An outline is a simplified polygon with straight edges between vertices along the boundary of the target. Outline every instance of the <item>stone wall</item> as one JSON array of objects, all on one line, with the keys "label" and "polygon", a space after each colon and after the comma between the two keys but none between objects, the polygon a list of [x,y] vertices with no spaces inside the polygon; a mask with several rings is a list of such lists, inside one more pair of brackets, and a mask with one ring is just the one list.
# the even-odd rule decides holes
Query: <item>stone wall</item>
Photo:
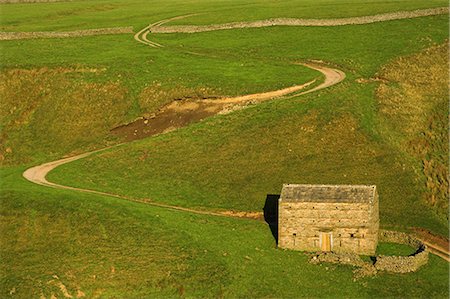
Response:
[{"label": "stone wall", "polygon": [[392,20],[413,18],[434,15],[447,14],[449,10],[448,6],[447,7],[434,8],[409,11],[404,11],[388,13],[370,16],[366,16],[334,19],[307,19],[285,18],[278,18],[255,21],[243,22],[236,22],[220,24],[204,25],[184,25],[156,26],[149,29],[153,33],[191,33],[244,28],[255,28],[277,26],[336,26],[349,25],[366,24]]},{"label": "stone wall", "polygon": [[410,234],[402,232],[385,230],[380,230],[379,233],[379,240],[383,242],[394,243],[408,245],[414,248],[419,248],[424,245],[423,244],[420,240]]},{"label": "stone wall", "polygon": [[366,203],[328,203],[306,202],[285,202],[281,201],[279,208],[279,220],[278,243],[279,247],[284,248],[307,251],[320,251],[321,233],[327,233],[331,234],[332,247],[331,250],[335,252],[342,252],[364,254],[370,255],[375,253],[378,239],[378,215],[376,212],[378,207],[372,208],[372,204]]},{"label": "stone wall", "polygon": [[25,39],[48,38],[69,38],[87,36],[103,35],[116,34],[129,34],[133,33],[133,27],[115,27],[113,28],[109,28],[91,29],[71,31],[59,32],[54,32],[50,31],[46,32],[0,32],[0,40],[14,40]]},{"label": "stone wall", "polygon": [[406,233],[393,231],[382,230],[380,233],[380,241],[403,244],[416,248],[416,252],[410,256],[385,256],[381,255],[376,257],[375,268],[379,271],[386,271],[398,273],[403,273],[414,272],[424,265],[428,263],[429,254],[426,245],[412,235]]},{"label": "stone wall", "polygon": [[418,252],[412,256],[402,257],[404,256],[377,256],[376,261],[374,265],[377,271],[385,271],[397,273],[401,273],[416,272],[419,268],[428,263],[429,253],[425,250]]},{"label": "stone wall", "polygon": [[365,262],[356,254],[321,253],[312,256],[310,262],[316,264],[324,262],[328,263],[345,264],[357,267],[358,268],[354,270],[355,278],[374,275],[379,271],[385,271],[395,273],[403,273],[414,272],[424,265],[428,263],[429,254],[426,246],[419,240],[410,234],[409,234],[400,232],[381,230],[379,241],[403,244],[416,248],[417,250],[413,255],[407,256],[384,256],[382,255],[376,256],[373,263]]}]

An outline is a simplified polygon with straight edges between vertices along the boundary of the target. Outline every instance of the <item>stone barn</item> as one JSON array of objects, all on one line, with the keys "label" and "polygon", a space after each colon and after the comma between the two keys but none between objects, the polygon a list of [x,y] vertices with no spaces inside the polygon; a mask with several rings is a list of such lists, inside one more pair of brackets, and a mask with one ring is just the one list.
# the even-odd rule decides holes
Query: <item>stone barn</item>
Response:
[{"label": "stone barn", "polygon": [[278,210],[278,246],[282,248],[306,251],[332,251],[338,253],[352,253],[368,255],[375,255],[378,239],[379,220],[378,197],[376,186],[356,185],[319,185],[285,184],[282,190]]}]

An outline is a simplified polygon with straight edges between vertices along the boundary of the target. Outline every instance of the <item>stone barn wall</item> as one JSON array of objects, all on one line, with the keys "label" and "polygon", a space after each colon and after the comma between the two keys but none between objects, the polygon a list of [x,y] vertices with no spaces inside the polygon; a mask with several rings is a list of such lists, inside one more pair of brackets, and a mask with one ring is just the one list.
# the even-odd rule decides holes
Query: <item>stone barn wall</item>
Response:
[{"label": "stone barn wall", "polygon": [[[335,202],[327,201],[323,202],[311,201],[283,201],[282,197],[279,204],[278,247],[283,248],[307,251],[320,251],[322,248],[323,234],[329,234],[331,239],[331,251],[339,253],[355,253],[359,254],[374,255],[378,241],[378,228],[379,224],[378,213],[378,197],[375,190],[375,195],[372,201],[362,202],[351,202],[351,199],[343,202]],[[333,198],[332,194],[327,198]],[[333,189],[329,192],[336,192]]]}]

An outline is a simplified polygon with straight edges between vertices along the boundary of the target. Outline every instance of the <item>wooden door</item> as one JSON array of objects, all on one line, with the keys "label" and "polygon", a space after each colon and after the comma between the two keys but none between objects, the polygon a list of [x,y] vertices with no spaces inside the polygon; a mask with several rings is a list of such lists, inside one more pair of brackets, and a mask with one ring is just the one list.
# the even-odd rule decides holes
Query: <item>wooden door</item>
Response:
[{"label": "wooden door", "polygon": [[327,252],[331,251],[331,233],[321,233],[321,251]]}]

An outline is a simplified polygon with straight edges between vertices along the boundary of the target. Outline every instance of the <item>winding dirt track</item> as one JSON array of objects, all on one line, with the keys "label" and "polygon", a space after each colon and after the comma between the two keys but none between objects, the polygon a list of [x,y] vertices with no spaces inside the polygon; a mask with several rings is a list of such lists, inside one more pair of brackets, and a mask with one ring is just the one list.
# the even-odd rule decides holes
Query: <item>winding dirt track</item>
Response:
[{"label": "winding dirt track", "polygon": [[161,26],[171,21],[199,14],[191,14],[163,20],[152,24],[144,28],[135,35],[135,39],[140,42],[148,45],[152,47],[162,47],[162,45],[151,41],[148,38],[149,33],[193,33],[223,30],[250,28],[257,28],[275,26],[297,26],[322,27],[352,25],[360,25],[387,21],[416,18],[419,17],[440,15],[449,13],[449,7],[438,7],[440,8],[423,9],[380,14],[369,16],[329,19],[310,19],[288,18],[276,18],[263,20],[244,22],[237,22],[208,25],[183,25]]},{"label": "winding dirt track", "polygon": [[134,35],[134,39],[139,42],[152,47],[156,48],[160,47],[164,47],[162,45],[155,42],[150,41],[147,37],[150,32],[151,29],[154,28],[158,27],[162,25],[171,21],[180,19],[196,15],[199,15],[197,14],[189,14],[187,15],[179,16],[159,21],[151,24],[141,30]]},{"label": "winding dirt track", "polygon": [[446,14],[450,11],[448,7],[441,7],[439,8],[423,9],[411,11],[401,11],[397,12],[380,14],[369,16],[329,19],[310,19],[288,18],[278,18],[245,22],[236,22],[219,24],[205,25],[182,25],[162,26],[165,22],[156,26],[150,26],[150,31],[153,33],[194,33],[221,30],[248,28],[255,28],[275,26],[320,26],[318,27],[329,26],[358,25],[387,21],[405,19],[444,14]]},{"label": "winding dirt track", "polygon": [[[384,21],[436,15],[448,13],[448,7],[441,8],[392,13],[365,17],[325,20],[285,19],[275,19],[251,22],[230,23],[205,26],[180,26],[160,27],[164,24],[174,20],[191,16],[195,14],[176,17],[156,22],[140,30],[134,37],[136,41],[155,48],[163,46],[148,39],[149,32],[156,33],[183,32],[188,33],[241,28],[253,28],[279,25],[296,26],[337,26],[353,24],[365,24]],[[262,219],[262,213],[251,213],[227,211],[209,211],[193,209],[159,203],[146,199],[138,199],[120,195],[81,188],[66,186],[50,182],[46,178],[48,173],[59,166],[78,160],[111,148],[105,148],[50,162],[27,169],[22,176],[30,182],[44,186],[61,189],[114,197],[131,201],[143,203],[172,210],[200,214],[227,217],[254,218]],[[297,96],[317,91],[337,84],[345,79],[345,75],[342,71],[316,63],[300,63],[305,66],[320,72],[325,76],[325,82],[309,90],[300,91],[314,82],[310,82],[270,92],[254,94],[230,98],[201,100],[203,104],[244,104],[248,102],[259,102],[288,95]],[[450,262],[448,246],[443,246],[430,242],[430,238],[421,236],[421,240],[425,242],[432,252]],[[123,145],[119,144],[113,147]]]},{"label": "winding dirt track", "polygon": [[[23,174],[24,178],[31,182],[44,186],[68,190],[73,190],[81,192],[110,196],[137,202],[142,202],[156,206],[200,214],[204,214],[220,216],[226,216],[233,217],[235,213],[225,212],[219,212],[205,211],[179,207],[154,202],[148,199],[136,199],[120,195],[102,192],[88,189],[72,187],[49,182],[46,178],[48,173],[59,166],[90,156],[90,155],[116,147],[123,145],[119,144],[114,146],[101,149],[62,159],[46,163],[27,169]],[[308,83],[270,92],[254,94],[239,97],[209,100],[201,100],[207,102],[215,102],[220,103],[220,101],[236,104],[241,103],[245,103],[249,101],[254,101],[258,102],[294,93],[308,86],[311,82]],[[315,64],[303,63],[303,65],[320,72],[325,76],[325,81],[319,85],[312,89],[296,95],[306,94],[313,91],[317,91],[331,86],[337,84],[345,79],[345,75],[342,71],[332,68]],[[157,114],[154,119],[159,119]],[[248,218],[258,218],[259,214],[258,217],[254,216]],[[164,115],[164,110],[161,115]]]}]

